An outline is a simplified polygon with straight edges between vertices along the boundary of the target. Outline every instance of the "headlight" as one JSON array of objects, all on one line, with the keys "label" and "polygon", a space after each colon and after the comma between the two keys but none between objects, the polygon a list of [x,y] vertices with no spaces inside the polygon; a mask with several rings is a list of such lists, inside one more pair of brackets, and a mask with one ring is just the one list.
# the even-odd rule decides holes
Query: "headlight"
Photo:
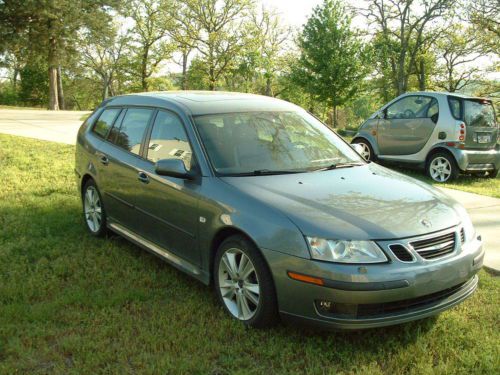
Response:
[{"label": "headlight", "polygon": [[334,240],[330,240],[314,237],[306,237],[309,245],[311,256],[314,259],[333,262],[346,263],[377,263],[386,262],[387,258],[380,248],[373,242],[369,241],[356,241]]},{"label": "headlight", "polygon": [[464,230],[465,237],[465,241],[468,242],[474,238],[475,234],[475,229],[469,216],[466,212],[461,215],[461,219]]}]

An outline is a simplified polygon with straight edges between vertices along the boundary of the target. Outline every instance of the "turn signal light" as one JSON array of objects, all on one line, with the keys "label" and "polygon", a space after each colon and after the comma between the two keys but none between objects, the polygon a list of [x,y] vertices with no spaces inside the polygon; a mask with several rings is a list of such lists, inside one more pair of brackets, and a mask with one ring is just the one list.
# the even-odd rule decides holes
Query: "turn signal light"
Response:
[{"label": "turn signal light", "polygon": [[307,283],[318,285],[324,285],[324,281],[320,278],[318,278],[306,275],[296,273],[289,271],[287,273],[290,278]]}]

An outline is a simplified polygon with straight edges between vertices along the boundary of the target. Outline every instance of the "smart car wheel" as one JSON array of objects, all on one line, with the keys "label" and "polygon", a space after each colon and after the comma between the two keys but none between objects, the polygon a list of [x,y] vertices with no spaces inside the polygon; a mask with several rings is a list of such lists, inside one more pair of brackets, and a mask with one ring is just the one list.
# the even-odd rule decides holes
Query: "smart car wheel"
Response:
[{"label": "smart car wheel", "polygon": [[269,270],[262,256],[252,243],[242,236],[232,236],[224,241],[219,248],[215,257],[214,272],[214,283],[216,292],[221,303],[229,314],[247,325],[257,328],[262,328],[274,325],[278,320],[277,303],[273,281]]},{"label": "smart car wheel", "polygon": [[358,144],[360,144],[363,148],[361,155],[365,160],[369,161],[373,161],[375,160],[375,156],[373,150],[369,142],[359,139],[358,140],[354,140],[353,143]]},{"label": "smart car wheel", "polygon": [[83,189],[82,195],[84,220],[87,228],[90,233],[95,236],[103,236],[106,231],[106,214],[102,202],[101,196],[94,181],[90,179],[86,183]]},{"label": "smart car wheel", "polygon": [[427,173],[434,181],[442,183],[456,178],[458,177],[459,171],[454,159],[449,155],[445,153],[436,153],[430,157],[427,163]]}]

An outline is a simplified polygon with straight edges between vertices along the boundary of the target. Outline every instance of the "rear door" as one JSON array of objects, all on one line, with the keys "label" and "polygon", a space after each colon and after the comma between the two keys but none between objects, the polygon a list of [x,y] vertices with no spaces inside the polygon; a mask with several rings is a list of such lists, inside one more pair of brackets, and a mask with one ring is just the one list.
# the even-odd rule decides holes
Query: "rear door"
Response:
[{"label": "rear door", "polygon": [[475,149],[490,149],[495,148],[498,137],[498,126],[496,119],[495,112],[491,101],[483,99],[465,99],[463,101],[464,121],[466,125],[466,148]]},{"label": "rear door", "polygon": [[135,203],[140,189],[139,172],[146,165],[146,161],[140,157],[143,146],[143,140],[154,110],[149,108],[125,108],[121,112],[100,148],[101,155],[100,172],[101,177],[100,188],[104,196],[105,209],[111,218],[133,231],[139,234],[143,232],[144,228],[134,209]]},{"label": "rear door", "polygon": [[439,109],[437,100],[433,97],[420,95],[412,95],[404,97],[387,107],[384,112],[384,118],[379,121],[377,139],[381,155],[409,155],[414,154],[421,150],[425,145],[430,137],[437,123],[439,115]]}]

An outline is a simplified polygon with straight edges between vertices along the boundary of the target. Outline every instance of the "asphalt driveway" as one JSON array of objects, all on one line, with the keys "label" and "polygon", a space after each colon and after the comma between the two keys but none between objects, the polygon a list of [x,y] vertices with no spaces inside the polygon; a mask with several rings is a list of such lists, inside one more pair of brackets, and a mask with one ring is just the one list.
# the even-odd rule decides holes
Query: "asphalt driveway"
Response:
[{"label": "asphalt driveway", "polygon": [[[61,111],[55,112],[40,110],[14,110],[0,109],[0,133],[8,134],[74,145],[76,141],[76,134],[82,122],[80,118],[90,112],[76,111]],[[463,204],[470,214],[473,222],[483,239],[486,251],[485,266],[500,274],[500,199],[444,188],[445,192]]]},{"label": "asphalt driveway", "polygon": [[83,115],[90,113],[86,111],[59,111],[55,112],[42,110],[20,110],[0,109],[0,133],[27,137],[32,138],[69,144],[75,144],[77,131],[82,123],[80,119]]}]

